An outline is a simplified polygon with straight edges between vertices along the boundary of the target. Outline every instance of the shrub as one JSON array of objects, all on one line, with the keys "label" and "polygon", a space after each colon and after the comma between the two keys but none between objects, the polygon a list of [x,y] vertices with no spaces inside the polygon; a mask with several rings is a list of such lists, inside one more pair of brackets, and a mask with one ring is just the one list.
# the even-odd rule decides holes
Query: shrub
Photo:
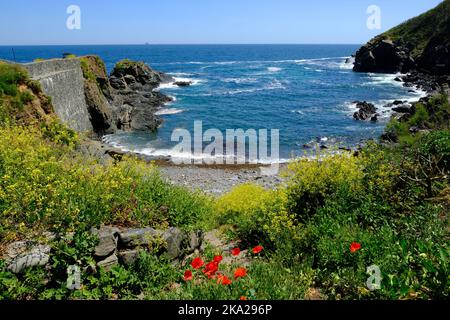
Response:
[{"label": "shrub", "polygon": [[333,155],[323,154],[314,159],[303,158],[289,163],[287,175],[288,181],[286,190],[288,201],[288,208],[290,213],[295,214],[300,221],[306,221],[324,204],[326,197],[331,195],[336,192],[338,188],[346,188],[349,193],[357,191],[361,189],[362,168],[359,159],[348,154],[342,155]]},{"label": "shrub", "polygon": [[3,95],[16,96],[17,92],[17,86],[26,82],[28,78],[26,71],[19,66],[0,62],[0,96]]},{"label": "shrub", "polygon": [[231,225],[235,227],[239,238],[251,244],[263,243],[268,246],[281,242],[281,237],[288,236],[293,237],[295,233],[295,221],[293,216],[288,214],[286,207],[286,197],[283,191],[268,191],[259,186],[251,184],[245,184],[235,188],[229,193],[219,198],[216,204],[216,215],[217,223]]},{"label": "shrub", "polygon": [[[104,223],[115,223],[134,226],[155,226],[164,227],[168,225],[189,229],[202,224],[202,216],[208,216],[211,208],[208,198],[168,184],[162,180],[155,167],[131,158],[120,162],[101,165],[94,159],[84,157],[76,153],[70,146],[49,141],[45,134],[37,128],[12,127],[0,129],[0,163],[2,163],[2,176],[0,180],[0,210],[2,218],[1,238],[7,241],[18,236],[23,237],[29,229],[38,230],[67,231],[92,227]],[[25,228],[15,228],[23,224]]]},{"label": "shrub", "polygon": [[449,131],[436,131],[421,137],[416,144],[412,146],[405,156],[402,168],[402,177],[408,184],[417,186],[424,189],[425,196],[431,198],[435,196],[448,186],[450,170],[450,135]]},{"label": "shrub", "polygon": [[427,110],[423,104],[419,103],[415,105],[415,111],[413,115],[409,121],[409,125],[412,126],[426,127],[428,120],[429,122],[430,117]]}]

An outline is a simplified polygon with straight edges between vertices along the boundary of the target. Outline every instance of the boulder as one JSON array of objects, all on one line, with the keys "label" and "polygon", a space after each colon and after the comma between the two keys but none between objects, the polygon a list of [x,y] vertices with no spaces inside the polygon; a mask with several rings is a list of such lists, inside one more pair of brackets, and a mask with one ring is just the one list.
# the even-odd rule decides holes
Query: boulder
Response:
[{"label": "boulder", "polygon": [[163,236],[164,241],[166,242],[166,246],[167,254],[170,259],[175,259],[179,257],[180,257],[183,252],[182,244],[183,242],[186,238],[185,234],[180,230],[177,228],[171,228],[165,232]]},{"label": "boulder", "polygon": [[135,250],[130,250],[120,251],[118,254],[119,262],[123,265],[127,266],[131,266],[135,263],[139,256],[139,252],[141,252],[137,249],[133,249]]},{"label": "boulder", "polygon": [[190,81],[177,81],[173,83],[175,84],[174,85],[181,87],[185,87],[193,85],[192,84],[192,82]]},{"label": "boulder", "polygon": [[23,272],[27,268],[35,267],[40,266],[44,266],[48,264],[50,257],[51,248],[50,246],[30,241],[21,241],[10,244],[6,249],[6,255],[4,258],[6,262],[6,267],[8,271],[18,274]]},{"label": "boulder", "polygon": [[353,116],[355,120],[360,120],[364,121],[370,119],[376,114],[377,110],[377,108],[371,103],[365,101],[363,102],[355,102],[356,106],[359,110],[355,112]]},{"label": "boulder", "polygon": [[95,249],[94,255],[98,259],[103,259],[111,255],[116,252],[118,240],[119,230],[114,227],[103,226],[98,229],[91,229],[91,233],[99,238],[99,242]]},{"label": "boulder", "polygon": [[105,269],[105,271],[111,271],[114,266],[118,265],[118,257],[114,254],[97,263],[97,267]]},{"label": "boulder", "polygon": [[188,248],[190,253],[194,252],[196,249],[200,249],[201,246],[203,241],[203,232],[201,231],[191,231],[189,235],[189,248]]},{"label": "boulder", "polygon": [[156,230],[152,228],[147,228],[143,229],[130,229],[119,233],[119,242],[120,246],[126,248],[133,249],[140,246],[148,247],[157,240],[163,238],[163,232]]},{"label": "boulder", "polygon": [[413,113],[413,108],[411,104],[406,103],[406,104],[397,105],[396,107],[392,108],[392,110],[398,113]]}]

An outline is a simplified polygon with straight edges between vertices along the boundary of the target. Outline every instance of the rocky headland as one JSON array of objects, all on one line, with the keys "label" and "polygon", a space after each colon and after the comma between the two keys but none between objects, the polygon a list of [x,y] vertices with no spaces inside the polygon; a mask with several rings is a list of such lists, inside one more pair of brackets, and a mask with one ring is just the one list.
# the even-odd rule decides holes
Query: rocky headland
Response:
[{"label": "rocky headland", "polygon": [[155,90],[163,83],[174,82],[173,78],[160,72],[155,71],[143,62],[136,62],[128,60],[124,60],[117,63],[109,76],[102,60],[96,56],[80,57],[85,83],[85,95],[94,131],[99,135],[110,134],[119,131],[155,131],[162,122],[161,118],[156,115],[157,110],[173,99]]},{"label": "rocky headland", "polygon": [[[392,111],[392,116],[401,122],[406,122],[415,112],[419,105],[425,107],[429,114],[433,114],[433,104],[429,102],[433,97],[443,93],[450,94],[450,0],[445,0],[435,8],[419,16],[409,20],[394,28],[376,37],[360,48],[354,56],[354,72],[384,73],[398,74],[394,81],[401,82],[412,91],[419,89],[425,91],[428,95],[415,102],[401,101],[394,101],[385,105],[383,109]],[[356,106],[359,110],[354,114],[354,119],[362,121],[377,121],[379,116],[378,110],[372,103],[365,101],[355,101]],[[395,142],[395,137],[385,134],[382,139]],[[409,128],[411,132],[423,130],[428,128]]]}]

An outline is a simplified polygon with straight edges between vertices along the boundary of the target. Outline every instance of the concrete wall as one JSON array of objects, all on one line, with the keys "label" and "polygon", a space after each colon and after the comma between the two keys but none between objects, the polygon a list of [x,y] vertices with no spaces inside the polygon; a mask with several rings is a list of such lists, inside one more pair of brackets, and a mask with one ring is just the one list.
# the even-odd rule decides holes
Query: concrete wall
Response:
[{"label": "concrete wall", "polygon": [[52,103],[59,118],[71,128],[79,132],[93,131],[85,98],[83,76],[79,59],[54,59],[41,62],[30,63],[22,65],[29,73],[31,78],[40,82],[44,93],[52,98]]}]

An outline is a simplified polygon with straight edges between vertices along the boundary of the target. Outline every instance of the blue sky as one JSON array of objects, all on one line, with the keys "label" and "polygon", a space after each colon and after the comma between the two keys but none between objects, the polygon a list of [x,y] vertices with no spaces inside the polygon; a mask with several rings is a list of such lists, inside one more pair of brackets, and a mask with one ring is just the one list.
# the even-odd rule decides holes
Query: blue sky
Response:
[{"label": "blue sky", "polygon": [[[363,43],[370,38],[405,20],[436,6],[442,0],[268,0],[131,0],[125,1],[109,0],[41,0],[37,1],[25,0],[0,0],[0,45],[77,44],[132,44],[153,43],[157,44],[202,43],[340,43],[352,44]],[[369,5],[377,5],[381,8],[382,30],[369,30],[366,26],[368,15],[366,11]],[[66,29],[67,7],[74,4],[81,8],[81,30],[70,30]]]}]

